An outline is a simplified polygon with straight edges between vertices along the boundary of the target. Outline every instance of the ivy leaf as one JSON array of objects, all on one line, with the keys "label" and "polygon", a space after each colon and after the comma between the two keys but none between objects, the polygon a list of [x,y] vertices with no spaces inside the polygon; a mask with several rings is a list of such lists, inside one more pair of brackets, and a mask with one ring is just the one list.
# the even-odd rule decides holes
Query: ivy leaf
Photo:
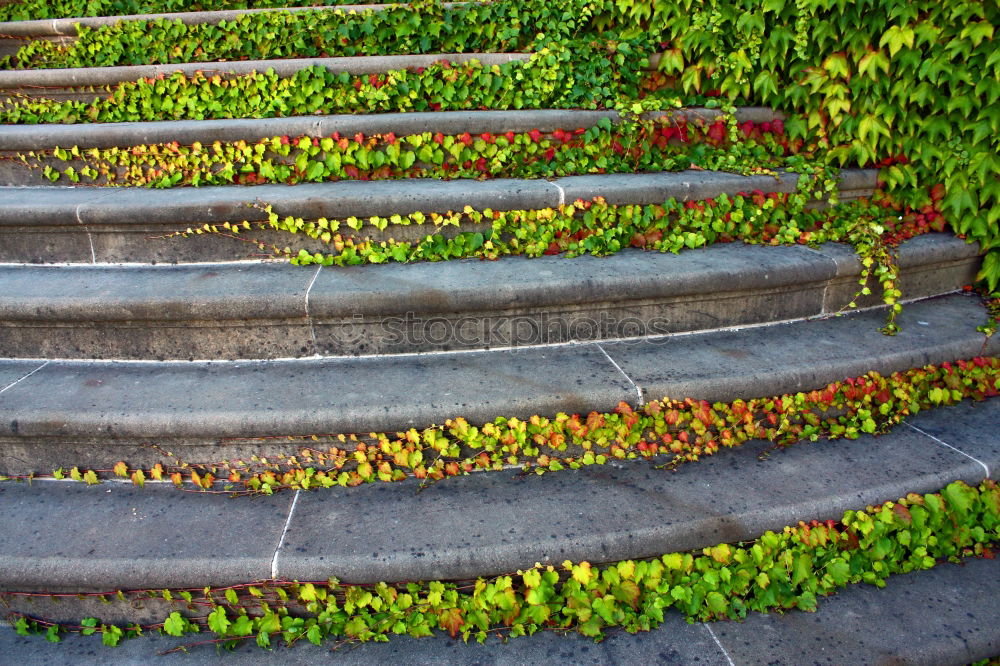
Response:
[{"label": "ivy leaf", "polygon": [[232,624],[227,618],[225,609],[219,605],[218,607],[208,615],[208,623],[209,629],[220,635],[224,635]]},{"label": "ivy leaf", "polygon": [[728,607],[728,603],[725,597],[718,592],[713,591],[708,593],[706,597],[706,604],[713,613],[720,614],[725,614]]},{"label": "ivy leaf", "polygon": [[912,49],[914,42],[914,33],[913,28],[897,26],[891,26],[883,35],[879,43],[879,47],[889,44],[889,49],[890,57],[894,56],[901,48],[904,44]]},{"label": "ivy leaf", "polygon": [[163,627],[163,631],[170,636],[180,637],[184,634],[185,624],[186,624],[184,619],[178,611],[173,611],[165,621]]},{"label": "ivy leaf", "polygon": [[118,645],[123,636],[123,631],[117,625],[102,625],[101,628],[102,638],[102,642],[105,646],[114,647]]},{"label": "ivy leaf", "polygon": [[439,626],[447,631],[454,638],[465,623],[460,609],[456,608],[452,608],[442,611],[439,617]]},{"label": "ivy leaf", "polygon": [[232,623],[231,628],[231,634],[238,636],[249,636],[253,631],[253,621],[246,615],[240,615],[235,622]]}]

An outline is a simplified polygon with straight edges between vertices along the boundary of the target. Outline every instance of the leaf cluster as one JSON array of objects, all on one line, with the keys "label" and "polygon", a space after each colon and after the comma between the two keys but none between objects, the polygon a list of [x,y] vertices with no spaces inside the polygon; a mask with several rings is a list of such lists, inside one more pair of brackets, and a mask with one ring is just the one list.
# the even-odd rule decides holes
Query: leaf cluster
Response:
[{"label": "leaf cluster", "polygon": [[418,4],[400,4],[377,10],[318,9],[314,11],[249,13],[232,20],[215,23],[184,24],[179,18],[121,22],[93,28],[79,26],[77,39],[64,45],[37,39],[20,48],[12,60],[20,68],[63,68],[289,58],[396,55],[432,53],[505,52],[530,51],[548,44],[568,41],[581,31],[594,32],[588,21],[599,3],[594,0],[564,0],[556,4],[545,0],[499,0],[494,2],[447,5],[437,0]]}]

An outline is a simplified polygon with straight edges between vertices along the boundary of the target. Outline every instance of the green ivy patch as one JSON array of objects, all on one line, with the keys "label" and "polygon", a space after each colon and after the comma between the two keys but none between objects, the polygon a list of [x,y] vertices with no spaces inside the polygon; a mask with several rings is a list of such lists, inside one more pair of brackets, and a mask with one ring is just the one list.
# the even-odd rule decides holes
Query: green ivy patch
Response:
[{"label": "green ivy patch", "polygon": [[285,183],[412,178],[546,178],[585,173],[628,173],[650,171],[678,171],[691,168],[745,173],[771,173],[785,166],[785,157],[804,148],[801,140],[791,143],[783,136],[783,123],[745,123],[738,128],[731,116],[711,122],[678,120],[665,116],[658,119],[625,122],[614,127],[607,117],[589,129],[558,129],[547,135],[539,131],[448,135],[430,132],[398,137],[394,134],[317,137],[275,137],[254,142],[241,141],[183,146],[178,142],[84,150],[74,147],[35,151],[18,156],[28,168],[41,168],[48,179],[56,183],[64,178],[75,183],[163,187],[238,184]]},{"label": "green ivy patch", "polygon": [[[611,108],[639,96],[645,74],[642,66],[648,54],[639,42],[594,40],[538,50],[528,61],[515,61],[497,65],[484,65],[477,61],[453,65],[445,59],[428,67],[366,75],[337,74],[319,66],[307,67],[284,79],[271,70],[229,77],[199,73],[189,76],[179,73],[106,87],[92,102],[21,97],[0,110],[0,123],[20,124],[149,121],[189,119],[263,118],[318,114],[492,109]],[[665,90],[650,94],[638,109],[681,107],[678,94]]]},{"label": "green ivy patch", "polygon": [[802,116],[803,126],[788,125],[792,137],[809,129],[825,132],[833,159],[842,164],[883,165],[882,179],[891,193],[917,209],[929,203],[926,187],[940,182],[943,207],[954,230],[979,241],[987,252],[981,274],[993,291],[1000,285],[1000,55],[994,30],[1000,22],[1000,6],[997,2],[916,0],[912,2],[873,0],[869,2],[833,2],[826,0],[710,0],[610,0],[605,21],[616,30],[631,23],[631,31],[660,40],[663,52],[659,67],[687,92],[709,91],[735,101],[761,104]]},{"label": "green ivy patch", "polygon": [[333,9],[296,12],[269,12],[245,14],[228,21],[187,25],[178,20],[125,21],[93,28],[80,26],[77,39],[65,45],[38,39],[19,49],[12,61],[18,68],[64,68],[290,58],[395,55],[435,53],[532,51],[547,44],[567,42],[583,29],[593,32],[588,20],[602,2],[595,0],[563,0],[555,4],[546,0],[504,0],[446,6],[438,0],[399,5],[382,10],[346,11]]}]

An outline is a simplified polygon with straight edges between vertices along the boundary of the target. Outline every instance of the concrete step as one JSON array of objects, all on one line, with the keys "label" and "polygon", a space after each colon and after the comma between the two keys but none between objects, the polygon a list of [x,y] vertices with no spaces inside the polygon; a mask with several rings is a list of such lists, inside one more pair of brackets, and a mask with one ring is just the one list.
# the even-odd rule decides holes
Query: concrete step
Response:
[{"label": "concrete step", "polygon": [[997,337],[988,340],[974,329],[987,319],[977,297],[950,295],[906,305],[897,320],[903,330],[893,338],[878,333],[886,314],[879,308],[842,317],[686,335],[484,351],[343,358],[189,362],[34,360],[0,360],[0,473],[48,472],[59,467],[109,468],[120,460],[147,468],[158,462],[170,463],[163,449],[189,462],[247,459],[252,455],[297,454],[299,442],[269,437],[331,433],[391,432],[438,423],[460,416],[477,425],[503,417],[610,411],[623,401],[635,406],[664,396],[722,401],[821,388],[832,382],[874,371],[885,374],[927,364],[996,354],[1000,347]]},{"label": "concrete step", "polygon": [[202,62],[155,65],[130,65],[102,67],[0,70],[0,104],[22,97],[57,99],[71,99],[92,100],[96,94],[95,89],[180,72],[190,76],[198,72],[211,76],[217,74],[226,78],[271,70],[281,78],[291,77],[302,70],[311,67],[322,67],[332,72],[356,75],[385,73],[390,71],[426,67],[444,59],[457,64],[475,60],[485,65],[501,65],[509,62],[530,60],[532,53],[435,53],[431,54],[313,58],[297,58],[266,60],[244,60],[218,63]]},{"label": "concrete step", "polygon": [[[862,265],[850,247],[831,243],[817,249],[720,244],[676,255],[627,250],[605,258],[511,257],[495,262],[472,260],[431,263],[306,268],[283,264],[224,263],[169,266],[64,265],[60,266],[0,265],[0,357],[142,359],[258,359],[329,355],[386,354],[527,346],[642,337],[812,317],[839,311],[854,298]],[[900,279],[896,282],[907,300],[920,299],[953,291],[973,282],[980,262],[978,247],[944,233],[912,238],[899,248]],[[881,303],[880,289],[874,283],[872,295],[859,299],[862,307]]]},{"label": "concrete step", "polygon": [[[540,109],[511,111],[459,111],[417,112],[347,115],[296,116],[283,118],[188,120],[144,122],[16,125],[0,125],[0,156],[13,157],[16,153],[55,147],[104,148],[174,142],[182,144],[245,141],[254,141],[281,135],[323,138],[338,132],[343,136],[353,136],[360,132],[366,136],[392,133],[403,136],[429,131],[455,135],[467,132],[471,134],[539,131],[548,134],[558,129],[568,130],[593,127],[604,117],[618,124],[621,114],[612,110],[580,110]],[[650,120],[667,116],[678,122],[703,120],[709,123],[723,114],[720,110],[700,107],[688,107],[674,111],[647,112],[641,116]],[[738,107],[734,113],[736,121],[762,123],[785,118],[785,114],[763,107]]]},{"label": "concrete step", "polygon": [[[255,202],[268,202],[279,215],[299,217],[309,220],[430,212],[462,211],[467,205],[475,209],[514,210],[554,207],[581,199],[605,198],[610,204],[655,204],[673,198],[684,202],[749,191],[794,192],[798,174],[744,176],[722,172],[687,171],[662,173],[572,176],[551,180],[492,179],[488,181],[415,179],[387,181],[346,181],[284,185],[235,186],[167,189],[71,187],[0,187],[0,262],[76,262],[219,261],[244,259],[258,248],[241,240],[222,237],[188,239],[162,238],[176,231],[211,223],[267,220],[266,212],[249,206]],[[876,185],[877,169],[843,170],[839,187],[841,202],[870,195]],[[417,239],[442,231],[429,224],[392,229],[384,234],[366,224],[360,234],[383,240],[392,234],[399,240]],[[254,232],[254,239],[284,247],[291,237],[281,232]],[[463,227],[463,231],[483,230]]]},{"label": "concrete step", "polygon": [[[666,666],[740,666],[764,663],[787,664],[829,663],[867,665],[901,663],[916,666],[962,666],[1000,655],[1000,633],[996,621],[996,600],[1000,593],[1000,560],[974,559],[958,564],[942,564],[930,570],[891,577],[884,589],[863,585],[851,586],[830,597],[821,599],[817,613],[752,614],[744,622],[686,623],[679,613],[667,612],[664,623],[652,631],[633,634],[612,630],[600,644],[578,634],[563,635],[547,631],[506,641],[490,637],[484,645],[448,639],[443,633],[431,638],[393,637],[389,642],[317,647],[304,641],[263,651],[250,640],[222,656],[213,645],[156,634],[126,641],[113,649],[102,647],[100,636],[67,635],[59,644],[48,644],[40,637],[18,637],[12,629],[0,626],[0,649],[11,661],[26,666],[55,664],[110,665],[143,664],[155,659],[170,659],[170,663],[247,665],[266,664],[310,665],[331,654],[340,664],[380,666],[389,662],[424,665],[585,663],[600,666],[616,666],[623,663],[654,663]],[[184,650],[160,656],[182,645]]]},{"label": "concrete step", "polygon": [[[591,128],[604,119],[619,123],[622,117],[615,111],[541,109],[514,111],[459,111],[392,113],[365,115],[296,116],[284,118],[189,120],[150,122],[14,125],[0,126],[0,186],[49,186],[53,184],[45,175],[45,166],[60,172],[71,166],[79,173],[89,166],[98,166],[92,157],[59,159],[50,152],[57,148],[86,150],[167,144],[211,146],[214,142],[231,143],[240,141],[255,142],[282,136],[324,138],[338,135],[346,137],[396,134],[399,138],[433,131],[456,137],[468,131],[470,135],[540,132],[547,137],[557,130],[573,131]],[[641,115],[646,120],[669,120],[675,123],[712,123],[723,115],[717,108],[689,107],[681,110],[649,112]],[[765,123],[785,118],[783,114],[761,107],[742,107],[733,114],[737,122]],[[268,150],[264,156],[283,163],[295,157],[285,158]],[[87,185],[106,185],[105,181],[85,181]],[[56,183],[67,185],[72,182],[66,178]]]},{"label": "concrete step", "polygon": [[[999,399],[923,411],[884,436],[800,444],[775,452],[767,442],[753,442],[668,472],[639,462],[520,477],[511,472],[480,473],[446,480],[417,493],[416,480],[235,499],[224,495],[183,492],[155,482],[142,489],[118,481],[89,486],[77,482],[43,481],[0,484],[0,528],[6,537],[0,545],[0,591],[82,592],[220,586],[266,580],[324,580],[332,576],[345,583],[456,580],[503,574],[541,564],[586,560],[598,564],[749,540],[802,520],[839,520],[843,512],[917,493],[934,492],[956,479],[978,484],[1000,466]],[[81,611],[70,603],[8,596],[10,610],[65,622]],[[160,605],[93,604],[105,621],[145,623],[159,619]]]},{"label": "concrete step", "polygon": [[[399,4],[351,4],[346,3],[321,6],[293,6],[276,9],[272,8],[256,9],[238,9],[202,11],[133,14],[127,15],[75,17],[0,22],[0,35],[19,38],[56,37],[77,37],[79,27],[94,28],[113,25],[122,21],[152,21],[156,20],[179,21],[186,25],[209,24],[217,24],[223,21],[231,21],[243,15],[277,11],[292,12],[324,10],[346,12],[380,11],[399,6]],[[463,2],[445,3],[445,7],[466,4]]]}]

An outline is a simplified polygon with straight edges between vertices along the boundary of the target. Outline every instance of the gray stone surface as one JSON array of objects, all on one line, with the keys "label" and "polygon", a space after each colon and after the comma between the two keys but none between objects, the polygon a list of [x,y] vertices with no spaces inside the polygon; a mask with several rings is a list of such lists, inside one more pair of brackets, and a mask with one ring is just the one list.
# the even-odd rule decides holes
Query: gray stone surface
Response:
[{"label": "gray stone surface", "polygon": [[[672,196],[681,201],[698,200],[715,197],[723,193],[732,194],[743,191],[761,190],[765,192],[794,192],[799,177],[793,173],[782,173],[778,177],[765,175],[746,176],[720,172],[685,171],[669,173],[609,175],[587,175],[564,177],[555,181],[565,192],[565,201],[570,202],[580,198],[587,199],[602,196],[611,204],[646,204],[661,203]],[[871,189],[876,185],[877,170],[863,169],[844,174],[852,180],[850,189],[856,189],[858,185]]]},{"label": "gray stone surface", "polygon": [[446,181],[411,179],[395,181],[344,181],[295,185],[221,186],[176,189],[59,187],[31,188],[0,187],[0,228],[7,226],[80,224],[95,227],[118,224],[148,225],[153,224],[171,225],[167,232],[207,222],[266,220],[267,214],[249,205],[258,201],[270,203],[279,215],[293,215],[307,219],[398,214],[416,212],[460,210],[469,205],[479,210],[489,207],[500,210],[542,208],[558,204],[558,191],[544,180],[495,179],[487,181],[462,180]]},{"label": "gray stone surface", "polygon": [[918,366],[999,352],[1000,340],[994,338],[984,347],[985,337],[974,329],[985,322],[985,313],[977,297],[954,295],[906,304],[897,319],[902,331],[891,337],[878,333],[886,318],[885,310],[874,310],[821,320],[805,321],[756,328],[636,341],[600,343],[629,377],[642,389],[645,399],[692,397],[712,401],[728,401],[738,397],[775,395],[795,391],[821,388],[830,382],[874,371],[886,374]]},{"label": "gray stone surface", "polygon": [[483,423],[501,415],[526,417],[532,414],[613,409],[621,400],[637,401],[636,391],[598,348],[592,345],[567,347],[388,358],[330,359],[182,363],[75,361],[54,362],[0,397],[0,437],[103,437],[124,439],[230,437],[395,430],[427,425],[459,415]]},{"label": "gray stone surface", "polygon": [[0,393],[7,391],[15,384],[34,371],[41,367],[43,363],[38,361],[18,361],[6,361],[0,365]]},{"label": "gray stone surface", "polygon": [[135,488],[118,482],[92,486],[69,482],[39,482],[31,485],[10,483],[0,484],[0,530],[5,534],[0,559],[0,588],[24,591],[107,590],[232,584],[270,578],[272,558],[292,501],[291,493],[236,502],[224,495],[180,492],[170,487]]},{"label": "gray stone surface", "polygon": [[268,264],[226,264],[187,266],[0,266],[0,321],[121,321],[158,319],[167,321],[249,319],[266,318],[283,319],[305,317],[305,293],[316,269],[304,269],[285,263]]},{"label": "gray stone surface", "polygon": [[[231,653],[219,653],[212,645],[193,645],[185,651],[159,657],[166,663],[203,664],[313,664],[326,657],[339,663],[380,666],[387,663],[428,664],[521,664],[564,663],[606,665],[631,664],[662,664],[666,666],[778,664],[906,664],[933,666],[962,666],[1000,653],[995,607],[1000,573],[997,560],[970,560],[960,565],[942,564],[933,569],[891,578],[884,590],[864,585],[851,586],[831,597],[820,599],[817,613],[754,614],[742,623],[718,622],[707,625],[687,625],[677,613],[667,612],[664,623],[654,631],[633,635],[613,630],[601,644],[575,634],[562,636],[548,631],[503,642],[491,637],[485,645],[467,644],[440,635],[425,640],[394,636],[388,643],[368,643],[334,650],[300,641],[292,648],[279,647],[267,652],[248,642]],[[146,664],[162,652],[198,641],[155,636],[123,642],[116,650],[102,647],[99,637],[66,636],[60,644],[48,644],[40,637],[20,637],[0,626],[0,652],[22,666],[57,664]],[[715,644],[711,633],[720,638],[726,654]]]},{"label": "gray stone surface", "polygon": [[[316,647],[302,640],[290,648],[280,645],[269,651],[260,649],[250,641],[231,652],[220,652],[211,645],[193,645],[199,638],[179,639],[158,635],[124,642],[113,650],[102,646],[99,637],[66,636],[60,644],[47,644],[42,637],[21,637],[0,623],[0,650],[24,666],[74,663],[78,664],[145,665],[155,658],[157,662],[188,664],[314,664],[325,659],[339,664],[381,666],[388,663],[402,663],[426,666],[448,665],[509,666],[565,663],[615,666],[628,663],[670,666],[726,666],[727,662],[705,626],[687,624],[679,614],[667,612],[664,623],[656,630],[633,635],[623,632],[611,632],[600,644],[578,634],[563,635],[547,631],[503,642],[492,636],[482,645],[454,640],[442,633],[430,638],[393,637],[389,642],[346,645],[334,650],[333,643]],[[180,645],[192,645],[184,651],[161,655]]]},{"label": "gray stone surface", "polygon": [[906,419],[906,423],[952,447],[980,462],[987,467],[991,478],[996,478],[1000,469],[1000,434],[996,433],[1000,425],[1000,401],[994,399],[984,402],[964,402],[949,409],[950,418],[946,420],[935,417],[934,410],[921,413]]},{"label": "gray stone surface", "polygon": [[[764,532],[806,520],[839,519],[844,511],[917,493],[936,491],[957,478],[974,483],[983,480],[983,469],[965,457],[904,426],[883,437],[796,445],[760,458],[770,445],[760,441],[683,466],[673,473],[640,463],[597,467],[517,478],[517,472],[478,474],[446,480],[416,493],[416,483],[372,484],[348,493],[301,493],[276,561],[279,578],[320,581],[332,575],[343,581],[462,579],[513,572],[538,562],[557,564],[565,560],[603,562],[645,557],[755,538]],[[935,415],[939,422],[952,416],[944,409]]]},{"label": "gray stone surface", "polygon": [[171,266],[0,267],[0,357],[155,359],[172,358],[275,358],[315,354],[306,301],[307,288],[317,269],[307,270],[283,263],[262,265],[234,264],[183,267]]},{"label": "gray stone surface", "polygon": [[179,72],[189,75],[199,72],[235,76],[272,70],[280,77],[290,77],[305,68],[317,66],[339,73],[344,72],[355,75],[387,72],[395,70],[424,67],[445,59],[458,64],[475,60],[485,65],[502,64],[514,61],[527,61],[533,55],[529,53],[436,53],[423,55],[400,55],[231,61],[227,62],[209,62],[56,69],[0,70],[0,90],[22,91],[34,97],[48,97],[50,92],[45,88],[60,89],[106,86]]},{"label": "gray stone surface", "polygon": [[[803,247],[773,247],[721,244],[676,255],[627,249],[611,257],[508,257],[492,263],[478,260],[302,269],[285,263],[175,266],[0,266],[0,357],[151,359],[273,358],[476,349],[624,338],[702,330],[816,316],[828,311],[831,291],[855,280],[860,266],[844,245],[822,246],[819,253]],[[960,287],[979,262],[974,248],[949,235],[940,234],[911,240],[901,246],[902,279],[908,297],[924,297]],[[196,239],[173,239],[177,244],[195,245]]]},{"label": "gray stone surface", "polygon": [[721,244],[702,251],[671,254],[625,251],[608,258],[582,257],[506,258],[502,261],[379,266],[375,270],[323,269],[310,294],[310,307],[320,352],[333,354],[382,353],[546,344],[578,340],[616,339],[807,316],[821,312],[825,279],[832,275],[831,263],[802,248],[758,248]]},{"label": "gray stone surface", "polygon": [[[899,278],[895,286],[901,290],[904,299],[920,298],[974,283],[980,264],[978,243],[968,243],[949,233],[932,233],[915,237],[901,244],[898,251]],[[876,278],[870,278],[868,285],[872,293],[868,296],[860,295],[858,280],[862,267],[858,255],[848,244],[826,243],[816,248],[816,251],[832,259],[837,266],[837,276],[831,280],[825,296],[824,312],[836,312],[854,300],[860,308],[882,304],[882,289]]]},{"label": "gray stone surface", "polygon": [[[568,110],[542,110],[412,112],[354,115],[299,116],[284,118],[193,120],[144,122],[17,125],[0,126],[0,151],[29,151],[45,147],[75,145],[82,148],[124,146],[175,141],[185,145],[195,142],[257,140],[280,135],[326,137],[336,132],[349,137],[361,131],[365,135],[394,133],[400,136],[432,131],[448,134],[473,133],[525,132],[535,129],[546,132],[592,126],[605,117],[617,122],[618,114],[614,111]],[[781,116],[772,110],[759,107],[740,107],[735,113],[737,120],[762,122]],[[648,117],[669,116],[712,119],[721,112],[709,109],[689,108],[679,111],[648,113]]]},{"label": "gray stone surface", "polygon": [[786,614],[751,615],[743,623],[721,622],[710,625],[735,664],[831,664],[905,664],[909,666],[961,666],[1000,655],[1000,626],[997,603],[1000,598],[1000,561],[970,559],[960,565],[944,564],[930,570],[890,577],[884,589],[859,584],[828,598],[820,599],[817,613],[790,612]]}]

